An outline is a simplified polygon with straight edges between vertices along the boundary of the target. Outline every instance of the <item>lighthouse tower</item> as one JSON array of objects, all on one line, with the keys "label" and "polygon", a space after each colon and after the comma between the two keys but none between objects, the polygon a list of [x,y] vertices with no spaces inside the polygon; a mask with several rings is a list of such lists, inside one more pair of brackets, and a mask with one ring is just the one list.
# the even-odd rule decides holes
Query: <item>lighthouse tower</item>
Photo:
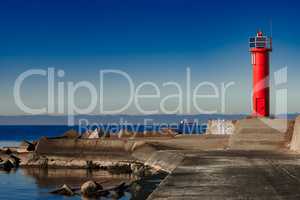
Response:
[{"label": "lighthouse tower", "polygon": [[269,54],[272,50],[272,38],[266,36],[260,31],[258,31],[256,36],[249,39],[250,50],[251,54],[251,61],[253,68],[253,77],[252,106],[253,104],[252,115],[254,116],[265,117],[269,116],[270,112],[270,102],[269,79]]}]

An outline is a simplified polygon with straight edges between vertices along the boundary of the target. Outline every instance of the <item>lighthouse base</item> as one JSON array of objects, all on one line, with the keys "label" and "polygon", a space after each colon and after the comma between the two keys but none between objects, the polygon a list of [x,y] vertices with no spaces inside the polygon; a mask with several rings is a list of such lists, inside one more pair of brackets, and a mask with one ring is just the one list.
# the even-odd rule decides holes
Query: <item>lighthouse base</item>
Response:
[{"label": "lighthouse base", "polygon": [[290,123],[286,120],[278,119],[273,119],[262,117],[251,117],[253,118],[239,120],[236,124],[234,134],[232,134],[229,140],[229,148],[235,150],[278,150],[284,146],[285,139],[285,135],[287,131]]}]

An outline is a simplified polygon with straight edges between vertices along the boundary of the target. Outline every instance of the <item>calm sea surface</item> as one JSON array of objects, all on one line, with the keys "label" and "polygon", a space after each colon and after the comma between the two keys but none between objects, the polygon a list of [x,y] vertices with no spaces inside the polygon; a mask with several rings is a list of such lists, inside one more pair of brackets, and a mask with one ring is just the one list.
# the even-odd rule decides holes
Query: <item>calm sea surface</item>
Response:
[{"label": "calm sea surface", "polygon": [[[52,190],[64,184],[67,184],[74,187],[78,187],[85,181],[90,180],[94,180],[103,184],[104,187],[114,186],[122,182],[131,181],[133,177],[126,175],[112,175],[105,171],[98,171],[88,172],[87,170],[67,169],[22,169],[24,168],[9,172],[0,171],[0,200],[33,200],[37,199],[62,200],[82,199],[80,196],[70,197],[66,197],[48,193]],[[61,135],[66,131],[72,128],[78,131],[81,131],[78,126],[71,127],[69,126],[0,126],[0,146],[18,146],[22,140],[35,140],[43,136],[53,137]],[[121,199],[123,200],[132,199],[145,199],[155,188],[160,182],[163,177],[159,176],[155,176],[144,180],[141,184],[141,191],[137,194],[126,193]]]},{"label": "calm sea surface", "polygon": [[[88,129],[95,129],[95,127],[86,127],[72,126],[54,125],[50,126],[46,125],[42,126],[43,125],[31,125],[33,126],[27,125],[0,125],[0,141],[13,141],[32,140],[36,140],[43,136],[53,137],[61,135],[68,130],[73,129],[81,133],[86,131]],[[151,131],[157,131],[166,126],[159,127],[161,126],[141,126],[135,125],[129,126],[111,125],[109,126],[102,126],[103,130],[108,131],[112,133],[116,133],[120,131],[120,129],[125,128],[130,131],[144,132],[144,130]],[[183,132],[187,132],[185,133],[191,132],[200,134],[206,131],[206,125],[200,125],[198,126],[192,126],[194,127],[187,126],[169,127],[176,131]]]},{"label": "calm sea surface", "polygon": [[[101,184],[105,188],[109,188],[117,185],[123,182],[127,182],[135,180],[131,175],[112,175],[107,172],[102,170],[98,170],[90,172],[86,170],[82,169],[26,169],[22,168],[15,171],[6,172],[0,170],[0,200],[34,200],[38,199],[61,200],[78,200],[82,198],[78,196],[67,197],[49,193],[53,190],[64,184],[67,184],[74,188],[80,187],[81,184],[88,180],[94,180]],[[123,200],[139,200],[146,199],[149,194],[153,191],[165,176],[165,174],[160,174],[145,178],[141,181],[139,181],[139,191],[134,193],[125,192],[124,196],[118,199]],[[100,200],[111,200],[111,198],[103,198]]]}]

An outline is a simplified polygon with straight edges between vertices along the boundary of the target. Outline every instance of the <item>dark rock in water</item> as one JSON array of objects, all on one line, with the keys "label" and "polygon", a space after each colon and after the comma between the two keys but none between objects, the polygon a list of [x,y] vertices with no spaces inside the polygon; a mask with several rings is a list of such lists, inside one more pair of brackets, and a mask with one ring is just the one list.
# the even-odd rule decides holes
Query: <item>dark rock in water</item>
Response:
[{"label": "dark rock in water", "polygon": [[75,195],[75,193],[70,186],[69,186],[65,184],[63,186],[58,189],[55,190],[49,193],[56,194],[58,194],[67,196],[71,196]]},{"label": "dark rock in water", "polygon": [[14,167],[13,163],[9,160],[4,160],[6,161],[2,161],[0,164],[0,169],[2,169],[6,171],[10,171],[13,167],[14,169]]},{"label": "dark rock in water", "polygon": [[131,165],[129,164],[120,164],[122,165],[117,164],[115,164],[117,165],[109,166],[107,170],[110,172],[108,173],[115,174],[131,174],[132,172]]},{"label": "dark rock in water", "polygon": [[12,154],[12,151],[8,148],[3,152],[8,155]]},{"label": "dark rock in water", "polygon": [[28,143],[28,145],[26,149],[28,151],[35,151],[36,145],[37,144],[32,143]]},{"label": "dark rock in water", "polygon": [[28,151],[34,151],[37,143],[36,142],[32,142],[32,143],[26,140],[25,139],[22,143],[21,141],[20,147],[21,147],[27,150]]},{"label": "dark rock in water", "polygon": [[102,190],[104,188],[101,185],[94,181],[88,181],[83,184],[82,183],[81,189],[80,189],[83,196],[88,197],[92,197],[96,195],[98,190]]},{"label": "dark rock in water", "polygon": [[131,164],[132,173],[137,176],[141,177],[150,176],[152,175],[151,168],[142,164],[136,163],[132,163],[134,164]]},{"label": "dark rock in water", "polygon": [[117,199],[123,196],[124,196],[125,189],[126,190],[127,190],[129,186],[128,186],[124,183],[122,183],[116,187],[112,190],[110,192],[111,196],[113,199]]},{"label": "dark rock in water", "polygon": [[75,139],[80,137],[80,135],[76,130],[72,129],[71,129],[67,131],[63,134],[63,137],[71,139]]},{"label": "dark rock in water", "polygon": [[[140,177],[151,176],[153,174],[151,168],[152,167],[147,166],[142,163],[141,163],[135,162],[137,163],[133,163],[127,166],[127,165],[116,166],[112,167],[116,171],[118,172],[119,169],[120,173],[131,173],[136,176]],[[130,169],[127,168],[129,167]]]},{"label": "dark rock in water", "polygon": [[104,197],[109,195],[110,193],[110,191],[108,190],[98,190],[96,193],[95,197]]},{"label": "dark rock in water", "polygon": [[100,190],[104,189],[103,188],[102,185],[96,182],[94,183],[97,185],[97,189]]},{"label": "dark rock in water", "polygon": [[13,164],[14,168],[20,167],[19,166],[20,162],[20,158],[19,158],[16,156],[12,154],[11,154],[9,158],[7,159]]},{"label": "dark rock in water", "polygon": [[29,147],[26,148],[27,151],[34,151],[35,149],[35,145],[31,144],[27,146]]},{"label": "dark rock in water", "polygon": [[18,157],[12,154],[8,155],[2,155],[6,158],[0,158],[0,169],[5,169],[3,170],[9,171],[13,168],[17,168],[19,166],[20,160]]}]

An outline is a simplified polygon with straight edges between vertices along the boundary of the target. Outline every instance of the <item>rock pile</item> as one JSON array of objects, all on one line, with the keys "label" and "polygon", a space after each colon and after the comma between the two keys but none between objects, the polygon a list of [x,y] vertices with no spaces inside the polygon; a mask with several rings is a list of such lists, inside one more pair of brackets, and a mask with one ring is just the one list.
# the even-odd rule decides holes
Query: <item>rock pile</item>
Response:
[{"label": "rock pile", "polygon": [[106,197],[110,198],[117,199],[123,196],[126,191],[131,187],[131,184],[122,183],[114,187],[110,188],[104,189],[102,185],[92,180],[90,180],[82,184],[80,188],[73,188],[65,184],[60,187],[59,188],[52,191],[49,193],[56,194],[67,196],[82,195],[82,197],[87,198],[93,198]]},{"label": "rock pile", "polygon": [[26,140],[25,140],[22,142],[21,143],[19,147],[20,148],[30,152],[35,150],[37,144],[36,140],[35,142],[30,142]]},{"label": "rock pile", "polygon": [[18,168],[20,163],[20,159],[12,153],[13,152],[9,150],[11,149],[6,149],[8,150],[5,150],[3,155],[1,155],[0,160],[0,169],[2,169],[6,171],[9,171],[14,168]]},{"label": "rock pile", "polygon": [[131,174],[135,176],[140,177],[150,176],[154,173],[151,167],[147,166],[142,163],[136,162],[130,164],[126,163],[118,163],[107,168],[106,169],[109,173],[114,174]]},{"label": "rock pile", "polygon": [[67,131],[63,134],[63,136],[64,138],[73,139],[79,138],[80,136],[80,135],[76,130],[72,129],[71,129]]}]

